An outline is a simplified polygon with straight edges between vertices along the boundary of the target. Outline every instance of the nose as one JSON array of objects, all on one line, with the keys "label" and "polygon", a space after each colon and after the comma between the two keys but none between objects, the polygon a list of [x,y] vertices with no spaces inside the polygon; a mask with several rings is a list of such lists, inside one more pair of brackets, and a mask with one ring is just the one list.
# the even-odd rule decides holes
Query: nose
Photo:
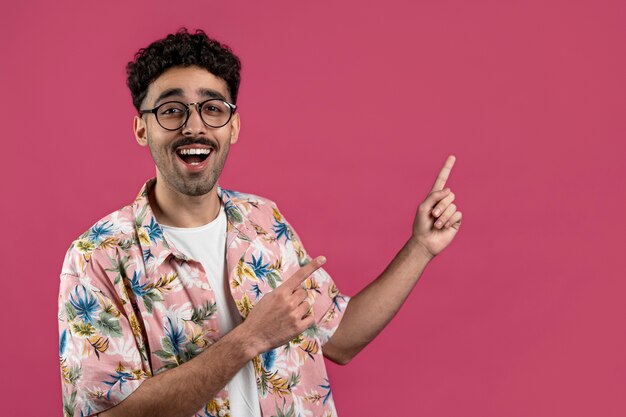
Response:
[{"label": "nose", "polygon": [[189,116],[186,122],[183,126],[182,134],[193,136],[204,133],[206,133],[207,128],[201,118],[199,112],[198,107],[195,103],[189,106]]}]

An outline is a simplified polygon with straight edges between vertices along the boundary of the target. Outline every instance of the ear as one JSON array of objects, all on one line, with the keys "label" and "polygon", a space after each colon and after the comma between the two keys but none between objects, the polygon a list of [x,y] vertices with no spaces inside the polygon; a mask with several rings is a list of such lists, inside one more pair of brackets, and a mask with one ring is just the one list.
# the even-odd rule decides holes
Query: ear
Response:
[{"label": "ear", "polygon": [[235,113],[231,121],[231,132],[230,143],[231,145],[236,143],[237,142],[240,130],[240,120],[239,113]]},{"label": "ear", "polygon": [[147,127],[145,121],[141,116],[135,115],[134,120],[133,127],[136,140],[139,145],[144,147],[148,145],[147,136]]}]

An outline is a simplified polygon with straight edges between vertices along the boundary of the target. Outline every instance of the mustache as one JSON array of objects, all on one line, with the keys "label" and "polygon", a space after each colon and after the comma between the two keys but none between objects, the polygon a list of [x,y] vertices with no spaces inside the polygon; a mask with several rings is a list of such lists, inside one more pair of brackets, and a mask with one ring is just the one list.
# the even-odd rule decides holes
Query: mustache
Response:
[{"label": "mustache", "polygon": [[182,146],[187,146],[196,144],[203,145],[211,147],[216,151],[219,147],[217,142],[208,138],[202,137],[185,137],[172,142],[172,149],[174,150]]}]

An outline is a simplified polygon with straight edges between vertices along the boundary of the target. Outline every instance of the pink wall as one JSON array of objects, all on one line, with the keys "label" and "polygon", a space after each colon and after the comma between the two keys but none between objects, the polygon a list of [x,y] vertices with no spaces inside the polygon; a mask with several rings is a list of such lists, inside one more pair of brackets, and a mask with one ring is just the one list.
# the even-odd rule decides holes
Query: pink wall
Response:
[{"label": "pink wall", "polygon": [[621,0],[437,1],[342,1],[219,2],[203,0],[182,2],[148,1],[104,2],[78,1],[9,2],[0,16],[3,202],[0,206],[3,281],[1,358],[4,373],[0,416],[61,415],[56,301],[61,260],[71,240],[102,216],[130,202],[154,168],[148,152],[134,143],[131,126],[133,112],[123,67],[137,49],[179,27],[200,28],[231,45],[244,62],[240,104],[243,127],[221,182],[224,186],[268,196],[277,201],[312,253],[328,256],[327,268],[345,293],[353,294],[378,275],[408,237],[414,210],[427,193],[447,154],[458,156],[450,183],[465,218],[455,242],[430,266],[394,322],[346,368],[328,364],[340,417],[387,415],[514,417],[626,416],[625,245],[626,21],[626,2]]}]

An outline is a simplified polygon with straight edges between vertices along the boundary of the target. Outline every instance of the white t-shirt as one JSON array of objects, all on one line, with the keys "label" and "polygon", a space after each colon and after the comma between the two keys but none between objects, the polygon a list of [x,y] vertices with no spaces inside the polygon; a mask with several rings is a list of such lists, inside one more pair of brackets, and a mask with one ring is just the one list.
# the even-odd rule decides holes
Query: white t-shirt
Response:
[{"label": "white t-shirt", "polygon": [[[191,228],[180,228],[168,226],[162,226],[166,239],[187,256],[200,262],[204,269],[210,285],[215,295],[221,337],[240,324],[242,320],[231,294],[228,283],[225,259],[226,251],[226,232],[227,220],[223,206],[221,206],[218,216],[211,222],[203,226]],[[248,362],[233,378],[227,385],[230,402],[230,417],[261,417],[257,387],[252,362]]]}]

